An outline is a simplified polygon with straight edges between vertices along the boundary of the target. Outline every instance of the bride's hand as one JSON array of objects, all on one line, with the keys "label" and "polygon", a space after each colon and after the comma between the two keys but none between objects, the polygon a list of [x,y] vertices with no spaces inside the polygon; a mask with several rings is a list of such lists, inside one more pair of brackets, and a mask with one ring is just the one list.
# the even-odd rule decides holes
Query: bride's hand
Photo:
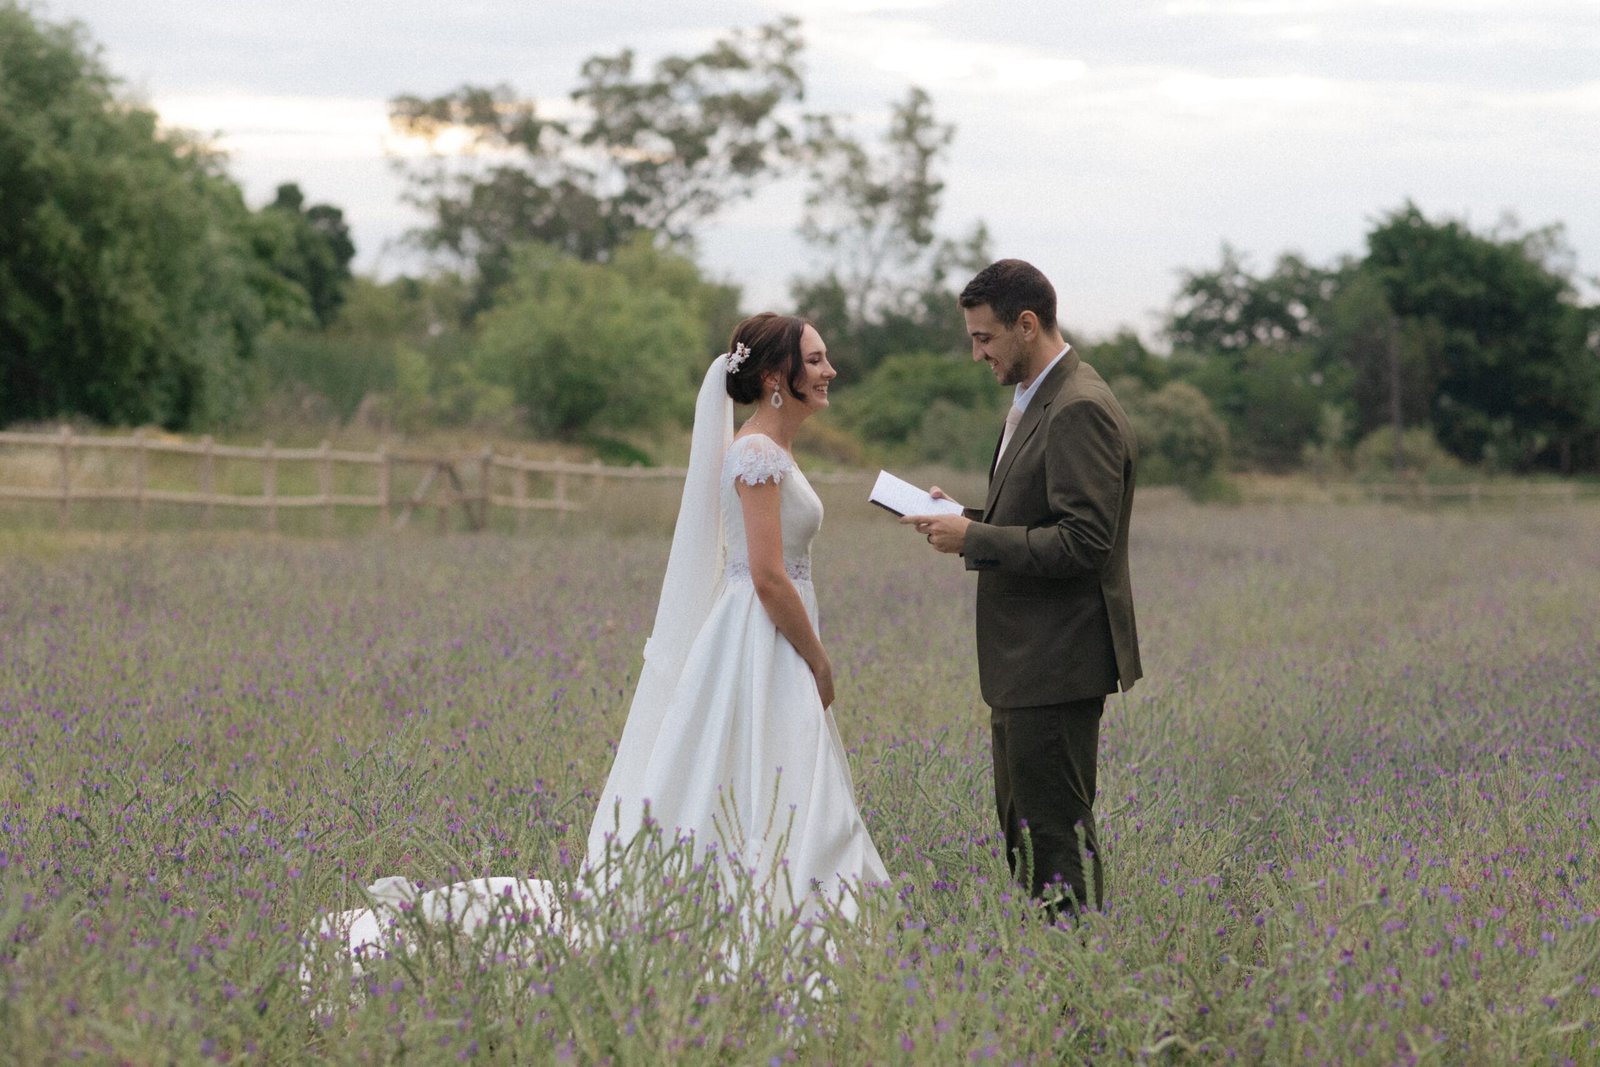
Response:
[{"label": "bride's hand", "polygon": [[831,707],[835,696],[833,675],[831,663],[824,657],[819,664],[811,664],[823,708]]}]

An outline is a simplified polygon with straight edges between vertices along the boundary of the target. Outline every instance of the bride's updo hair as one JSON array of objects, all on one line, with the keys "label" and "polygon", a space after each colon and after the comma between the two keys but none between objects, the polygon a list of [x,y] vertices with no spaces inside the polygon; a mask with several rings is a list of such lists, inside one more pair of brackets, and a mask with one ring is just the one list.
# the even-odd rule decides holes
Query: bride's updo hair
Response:
[{"label": "bride's updo hair", "polygon": [[750,404],[760,399],[764,377],[776,370],[787,383],[789,391],[798,401],[806,399],[797,387],[804,376],[804,361],[801,349],[801,338],[808,321],[800,317],[764,312],[743,320],[734,330],[727,350],[734,353],[740,343],[748,347],[749,355],[727,379],[727,393],[737,404]]}]

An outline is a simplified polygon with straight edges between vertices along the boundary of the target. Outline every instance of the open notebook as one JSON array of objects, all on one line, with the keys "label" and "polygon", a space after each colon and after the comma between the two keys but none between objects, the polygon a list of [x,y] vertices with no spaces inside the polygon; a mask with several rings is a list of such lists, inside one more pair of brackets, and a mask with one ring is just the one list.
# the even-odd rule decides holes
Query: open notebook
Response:
[{"label": "open notebook", "polygon": [[935,498],[928,492],[885,471],[880,471],[868,501],[898,515],[926,515],[959,514],[963,511],[962,505],[952,500]]}]

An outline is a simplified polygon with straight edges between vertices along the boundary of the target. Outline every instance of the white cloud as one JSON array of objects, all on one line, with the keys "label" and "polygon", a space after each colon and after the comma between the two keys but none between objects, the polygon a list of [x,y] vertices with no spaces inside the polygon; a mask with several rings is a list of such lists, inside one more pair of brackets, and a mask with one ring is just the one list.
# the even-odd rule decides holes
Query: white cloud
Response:
[{"label": "white cloud", "polygon": [[[1552,91],[1523,94],[1510,98],[1509,105],[1525,110],[1545,113],[1553,117],[1564,113],[1572,117],[1589,116],[1600,116],[1600,80]],[[1596,147],[1592,141],[1589,146],[1592,150]]]},{"label": "white cloud", "polygon": [[808,19],[840,15],[869,15],[933,10],[947,6],[949,0],[803,0],[799,3],[778,3],[769,5],[776,11],[782,13],[793,13]]},{"label": "white cloud", "polygon": [[385,100],[220,93],[159,95],[152,102],[165,126],[189,129],[207,136],[217,135],[219,147],[231,153],[267,159],[330,160],[367,159],[382,153],[389,130]]},{"label": "white cloud", "polygon": [[1360,0],[1343,0],[1342,4],[1333,0],[1170,0],[1162,6],[1165,13],[1175,17],[1215,16],[1238,17],[1299,17],[1338,10],[1342,7],[1354,6]]},{"label": "white cloud", "polygon": [[1440,14],[1456,16],[1483,15],[1503,16],[1514,14],[1525,17],[1565,15],[1580,11],[1586,6],[1583,0],[1519,0],[1514,13],[1504,0],[1169,0],[1163,6],[1163,12],[1174,17],[1299,18],[1319,14],[1378,16],[1400,19],[1412,14]]},{"label": "white cloud", "polygon": [[1298,76],[1264,77],[1221,77],[1185,72],[1179,72],[1161,78],[1154,88],[1181,110],[1214,114],[1240,108],[1269,108],[1280,110],[1328,103],[1339,95],[1340,87],[1328,79]]},{"label": "white cloud", "polygon": [[850,20],[821,28],[810,34],[817,45],[931,91],[947,88],[1012,95],[1044,92],[1086,77],[1089,67],[1084,60],[1044,46],[1026,46],[972,38],[941,35],[931,26],[901,20]]}]

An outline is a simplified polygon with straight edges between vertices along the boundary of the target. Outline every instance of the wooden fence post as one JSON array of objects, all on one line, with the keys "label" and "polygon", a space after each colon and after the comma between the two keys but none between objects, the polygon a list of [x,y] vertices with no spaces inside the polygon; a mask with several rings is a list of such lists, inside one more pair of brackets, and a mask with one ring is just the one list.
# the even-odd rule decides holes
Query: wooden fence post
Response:
[{"label": "wooden fence post", "polygon": [[480,457],[480,502],[477,528],[481,531],[487,531],[489,527],[489,518],[492,499],[493,463],[494,455],[493,446],[486,446]]},{"label": "wooden fence post", "polygon": [[146,503],[147,457],[144,429],[135,429],[133,436],[135,443],[135,490],[136,518],[138,526],[141,530],[147,526]]},{"label": "wooden fence post", "polygon": [[565,470],[558,470],[555,475],[554,484],[554,496],[557,512],[557,524],[564,524],[567,512],[567,475]]},{"label": "wooden fence post", "polygon": [[201,490],[205,498],[204,507],[204,525],[209,529],[214,525],[215,509],[215,469],[214,440],[210,434],[202,437]]},{"label": "wooden fence post", "polygon": [[383,521],[386,527],[393,527],[392,486],[392,460],[386,445],[380,445],[378,452],[378,460],[379,496],[382,502]]},{"label": "wooden fence post", "polygon": [[331,444],[326,438],[319,446],[318,469],[319,494],[323,503],[323,531],[325,535],[332,535],[334,528],[334,508],[332,500],[332,465],[330,456]]},{"label": "wooden fence post", "polygon": [[455,487],[450,483],[455,474],[454,468],[449,461],[439,461],[436,465],[436,470],[445,474],[446,488],[442,489],[438,499],[438,504],[436,512],[436,529],[440,536],[448,532],[447,522],[449,509],[452,502],[448,496]]},{"label": "wooden fence post", "polygon": [[71,427],[65,424],[60,427],[60,479],[59,524],[64,527],[70,523],[71,497],[70,468],[71,464],[71,453],[73,445]]},{"label": "wooden fence post", "polygon": [[273,441],[267,440],[263,446],[263,492],[265,504],[267,527],[269,531],[277,531],[276,480],[277,470]]},{"label": "wooden fence post", "polygon": [[515,469],[513,484],[513,498],[515,503],[516,521],[516,532],[520,535],[526,532],[527,514],[526,501],[528,489],[528,473],[526,469],[520,466]]}]

